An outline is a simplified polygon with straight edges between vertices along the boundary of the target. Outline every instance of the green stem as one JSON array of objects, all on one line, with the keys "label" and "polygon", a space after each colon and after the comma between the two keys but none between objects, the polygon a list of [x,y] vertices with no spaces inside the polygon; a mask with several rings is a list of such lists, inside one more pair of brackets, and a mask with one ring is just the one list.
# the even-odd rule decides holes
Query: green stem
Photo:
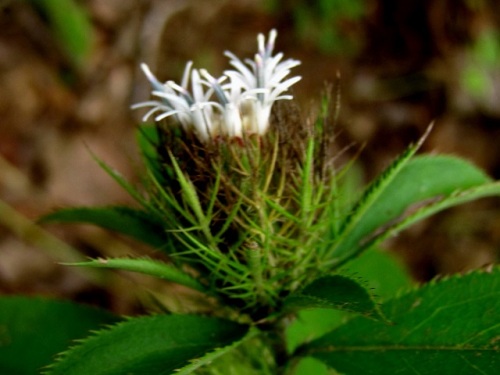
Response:
[{"label": "green stem", "polygon": [[263,278],[262,271],[263,273],[262,264],[262,254],[260,249],[258,245],[254,242],[247,244],[245,251],[245,253],[250,270],[251,275],[253,280],[255,284],[257,299],[261,302],[265,299],[264,292]]}]

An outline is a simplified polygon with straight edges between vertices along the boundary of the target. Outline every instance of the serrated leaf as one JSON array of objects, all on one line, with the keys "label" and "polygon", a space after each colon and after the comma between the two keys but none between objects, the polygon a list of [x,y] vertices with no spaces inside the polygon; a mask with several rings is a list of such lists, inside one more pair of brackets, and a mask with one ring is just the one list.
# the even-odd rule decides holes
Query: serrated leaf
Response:
[{"label": "serrated leaf", "polygon": [[407,289],[414,283],[406,269],[403,263],[398,260],[395,255],[377,248],[371,248],[360,255],[351,261],[345,266],[345,270],[341,270],[340,273],[345,274],[356,274],[363,278],[374,294],[384,300],[394,296],[395,294],[403,289]]},{"label": "serrated leaf", "polygon": [[251,329],[246,336],[244,336],[241,340],[237,340],[230,344],[224,347],[217,348],[213,351],[208,353],[202,357],[196,359],[196,361],[192,361],[191,363],[184,367],[175,371],[175,375],[184,375],[191,374],[197,370],[201,367],[208,365],[212,363],[220,357],[233,351],[238,347],[244,342],[254,337],[258,334],[258,331],[254,329]]},{"label": "serrated leaf", "polygon": [[328,250],[329,257],[333,257],[337,263],[341,263],[344,258],[348,258],[358,251],[354,245],[359,238],[359,232],[363,233],[367,226],[364,222],[373,210],[372,206],[380,201],[380,197],[386,189],[390,186],[392,182],[410,160],[416,152],[426,136],[425,134],[418,144],[410,147],[394,161],[391,164],[378,178],[369,185],[361,197],[354,205],[352,211],[348,213],[342,222],[339,233],[337,235],[336,243],[332,248]]},{"label": "serrated leaf", "polygon": [[243,338],[248,331],[248,327],[228,320],[191,315],[158,315],[131,319],[100,332],[84,341],[67,352],[49,369],[48,374],[53,375],[117,375],[130,374],[139,375],[162,374],[173,374],[177,370],[187,365],[192,361],[203,356],[217,348],[224,347]]},{"label": "serrated leaf", "polygon": [[40,219],[41,223],[57,222],[68,223],[83,223],[96,225],[128,236],[157,248],[164,247],[167,242],[167,236],[159,221],[155,221],[150,213],[122,206],[115,206],[111,207],[86,207],[62,209],[50,214],[46,215]]},{"label": "serrated leaf", "polygon": [[376,319],[384,320],[377,306],[366,289],[357,282],[345,276],[337,275],[320,277],[308,285],[302,290],[287,297],[284,302],[284,310],[295,310],[315,308],[329,308],[357,313]]},{"label": "serrated leaf", "polygon": [[384,230],[382,233],[376,236],[363,246],[366,248],[375,245],[407,228],[417,222],[433,215],[443,210],[478,199],[493,196],[500,196],[500,182],[495,182],[486,184],[466,190],[457,191],[447,197],[431,203],[420,208],[400,221]]},{"label": "serrated leaf", "polygon": [[298,364],[293,368],[292,375],[335,375],[339,374],[330,368],[329,368],[323,363],[311,357],[302,358]]},{"label": "serrated leaf", "polygon": [[111,258],[107,259],[98,259],[87,262],[71,263],[66,263],[66,265],[88,267],[102,268],[117,269],[149,275],[180,284],[202,292],[207,292],[206,288],[200,283],[189,275],[173,266],[160,261],[148,258],[138,258],[134,259],[128,258]]},{"label": "serrated leaf", "polygon": [[[395,259],[393,255],[375,248],[365,252],[350,262],[344,271],[340,271],[345,274],[355,274],[361,276],[375,295],[383,300],[393,296],[399,291],[412,285],[412,280],[401,264]],[[287,346],[291,352],[301,344],[321,336],[335,328],[345,321],[350,314],[344,311],[337,310],[316,308],[317,309],[303,310],[299,311],[295,320],[286,329]]]},{"label": "serrated leaf", "polygon": [[[457,191],[479,186],[492,181],[482,171],[464,160],[449,156],[419,156],[409,161],[395,173],[391,172],[392,179],[386,184],[376,181],[361,200],[357,207],[364,207],[363,209],[357,208],[354,214],[355,219],[349,219],[343,233],[335,247],[331,252],[332,256],[337,258],[337,263],[342,263],[364,249],[363,242],[378,229],[403,215],[405,211],[413,205],[426,200],[450,195]],[[371,204],[363,203],[367,200],[366,195],[370,196],[374,195],[373,190],[379,191],[375,198],[367,201]],[[386,179],[387,171],[379,179]],[[392,171],[394,167],[388,169]]]},{"label": "serrated leaf", "polygon": [[87,306],[61,301],[37,298],[17,297],[0,297],[0,373],[22,375],[39,374],[41,368],[53,362],[55,355],[69,346],[72,340],[83,338],[92,330],[98,329],[101,325],[115,323],[119,318],[108,312]]},{"label": "serrated leaf", "polygon": [[286,338],[287,348],[289,352],[293,352],[298,347],[303,344],[319,337],[329,332],[344,322],[351,314],[345,311],[321,308],[312,308],[314,309],[301,310],[297,312],[296,317],[286,329]]},{"label": "serrated leaf", "polygon": [[202,367],[197,369],[196,375],[223,375],[227,374],[248,375],[273,375],[278,373],[276,359],[276,353],[269,341],[269,335],[254,328],[253,327],[244,339],[240,342],[231,350],[217,358],[207,366]]},{"label": "serrated leaf", "polygon": [[346,375],[355,374],[378,375],[393,374],[460,375],[483,374],[497,374],[500,367],[500,268],[498,267],[489,272],[477,271],[464,276],[456,276],[438,282],[434,282],[388,302],[382,306],[383,313],[395,324],[386,325],[367,319],[355,318],[329,333],[305,346],[302,353],[318,359]]}]

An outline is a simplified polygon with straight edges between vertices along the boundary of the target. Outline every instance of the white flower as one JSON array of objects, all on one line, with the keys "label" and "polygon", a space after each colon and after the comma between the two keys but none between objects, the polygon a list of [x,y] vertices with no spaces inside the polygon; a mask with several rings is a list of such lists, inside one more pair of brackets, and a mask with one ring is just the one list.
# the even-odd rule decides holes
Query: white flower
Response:
[{"label": "white flower", "polygon": [[[152,95],[160,99],[135,104],[132,108],[152,107],[143,117],[143,122],[156,113],[155,121],[160,121],[173,115],[185,130],[193,129],[201,140],[205,142],[217,136],[241,137],[245,134],[263,134],[267,131],[272,106],[276,100],[292,99],[292,95],[281,95],[302,77],[294,77],[284,80],[290,73],[290,69],[300,64],[300,61],[289,59],[282,62],[283,54],[272,55],[277,34],[275,30],[271,30],[266,46],[263,34],[258,35],[258,52],[253,60],[245,60],[246,65],[230,51],[225,53],[230,59],[230,64],[237,70],[227,70],[222,77],[217,79],[203,69],[199,71],[192,68],[191,61],[186,65],[181,86],[172,81],[161,84],[144,63],[140,65],[153,88]],[[191,81],[191,90],[189,90],[189,81]]]},{"label": "white flower", "polygon": [[[160,112],[153,120],[160,121],[173,115],[185,130],[193,128],[201,140],[206,141],[208,140],[212,132],[211,126],[212,110],[211,106],[216,103],[208,101],[210,95],[204,92],[203,83],[197,70],[192,68],[192,62],[188,62],[185,69],[182,81],[180,86],[171,80],[162,85],[151,72],[146,64],[141,64],[142,69],[153,87],[152,95],[157,97],[161,100],[156,100],[143,102],[133,105],[132,109],[147,107],[152,107],[141,119],[146,122],[154,113]],[[191,77],[191,93],[188,89],[190,79]]]},{"label": "white flower", "polygon": [[224,73],[233,80],[233,85],[238,85],[245,91],[254,93],[256,100],[253,104],[250,112],[253,114],[255,122],[251,130],[259,134],[263,134],[267,131],[272,106],[276,100],[285,99],[292,99],[292,95],[280,95],[302,78],[298,76],[282,81],[290,73],[290,69],[300,64],[300,61],[290,59],[280,62],[283,57],[283,53],[272,56],[277,32],[273,29],[269,34],[267,45],[265,42],[265,38],[263,34],[258,34],[258,51],[253,61],[246,58],[245,62],[248,67],[238,58],[228,50],[224,54],[230,58],[230,64],[237,70],[229,70]]}]

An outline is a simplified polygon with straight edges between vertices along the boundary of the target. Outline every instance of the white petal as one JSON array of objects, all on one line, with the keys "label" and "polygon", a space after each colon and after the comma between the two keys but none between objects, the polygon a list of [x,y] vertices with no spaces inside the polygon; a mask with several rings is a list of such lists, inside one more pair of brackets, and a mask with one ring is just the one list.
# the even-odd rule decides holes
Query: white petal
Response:
[{"label": "white petal", "polygon": [[202,141],[207,141],[212,132],[212,124],[207,121],[209,121],[206,116],[202,108],[198,105],[194,105],[191,109],[193,124],[198,134]]},{"label": "white petal", "polygon": [[229,71],[229,70],[224,72],[225,75],[230,78],[234,85],[236,83],[241,86],[242,88],[246,88],[248,89],[253,88],[256,86],[256,82],[255,78],[252,74],[248,77],[245,76],[236,71]]},{"label": "white petal", "polygon": [[150,83],[152,84],[153,88],[157,89],[158,90],[162,90],[164,86],[161,82],[158,81],[149,68],[147,64],[143,63],[141,63],[140,66],[147,78]]},{"label": "white petal", "polygon": [[[271,58],[266,59],[264,60],[265,64],[264,68],[269,75],[273,75],[272,74],[278,65],[278,64],[283,57],[283,53],[279,53],[279,54]],[[271,77],[267,77],[268,79]]]},{"label": "white petal", "polygon": [[181,97],[171,94],[162,92],[154,91],[151,93],[155,96],[161,97],[167,99],[172,107],[179,109],[188,109],[190,105],[185,98]]},{"label": "white petal", "polygon": [[203,70],[200,70],[201,75],[205,77],[208,83],[212,89],[220,103],[224,105],[228,103],[228,99],[225,92],[224,91],[220,84],[220,82],[224,80],[222,79],[216,79],[211,75],[205,69],[201,69]]},{"label": "white petal", "polygon": [[160,102],[156,101],[144,101],[146,102],[142,102],[134,104],[130,106],[131,109],[135,109],[147,107],[160,105]]},{"label": "white petal", "polygon": [[276,37],[277,37],[277,33],[276,29],[272,29],[269,34],[268,38],[268,42],[266,48],[266,55],[269,56],[271,55],[274,49]]},{"label": "white petal", "polygon": [[242,137],[242,123],[240,113],[237,107],[233,103],[229,103],[225,106],[223,115],[224,119],[225,127],[224,132],[231,137]]},{"label": "white petal", "polygon": [[151,109],[142,117],[142,121],[145,122],[146,122],[151,115],[156,112],[162,109],[159,107],[155,107]]},{"label": "white petal", "polygon": [[282,83],[281,83],[273,89],[269,97],[269,100],[276,100],[275,98],[282,93],[287,90],[291,86],[300,80],[301,78],[302,77],[298,76],[289,79]]},{"label": "white petal", "polygon": [[263,34],[261,33],[259,33],[257,38],[258,44],[258,53],[262,56],[266,55],[265,54],[265,38]]},{"label": "white petal", "polygon": [[200,76],[198,71],[199,70],[193,69],[191,78],[193,98],[195,104],[198,103],[204,102],[206,100],[201,82]]},{"label": "white petal", "polygon": [[192,61],[188,61],[188,63],[187,63],[184,71],[183,76],[181,83],[181,86],[185,89],[187,89],[188,88],[189,78],[191,70],[193,63]]},{"label": "white petal", "polygon": [[172,110],[170,111],[162,113],[164,114],[158,115],[155,119],[155,121],[160,121],[172,115],[180,113],[182,111],[176,110]]}]

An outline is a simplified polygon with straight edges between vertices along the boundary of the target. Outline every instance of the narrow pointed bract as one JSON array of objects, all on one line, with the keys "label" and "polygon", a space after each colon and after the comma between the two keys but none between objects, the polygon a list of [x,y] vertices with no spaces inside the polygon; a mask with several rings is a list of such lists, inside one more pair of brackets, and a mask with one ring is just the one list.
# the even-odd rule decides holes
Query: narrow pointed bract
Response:
[{"label": "narrow pointed bract", "polygon": [[267,44],[263,34],[258,34],[258,51],[253,60],[248,59],[244,62],[227,50],[225,54],[230,60],[230,64],[234,69],[225,71],[222,77],[216,79],[204,69],[192,69],[192,62],[187,63],[180,86],[172,80],[162,84],[151,72],[146,64],[141,64],[141,68],[153,87],[152,95],[158,99],[143,102],[133,105],[133,109],[146,107],[151,109],[141,118],[146,121],[152,116],[156,122],[172,117],[186,131],[193,131],[201,142],[207,142],[219,136],[233,138],[253,134],[263,135],[268,130],[272,106],[276,100],[292,99],[292,95],[283,95],[290,87],[302,78],[297,76],[286,79],[292,68],[300,64],[297,60],[288,59],[283,61],[283,53],[272,55],[277,34],[276,30],[271,30],[267,39]]}]

